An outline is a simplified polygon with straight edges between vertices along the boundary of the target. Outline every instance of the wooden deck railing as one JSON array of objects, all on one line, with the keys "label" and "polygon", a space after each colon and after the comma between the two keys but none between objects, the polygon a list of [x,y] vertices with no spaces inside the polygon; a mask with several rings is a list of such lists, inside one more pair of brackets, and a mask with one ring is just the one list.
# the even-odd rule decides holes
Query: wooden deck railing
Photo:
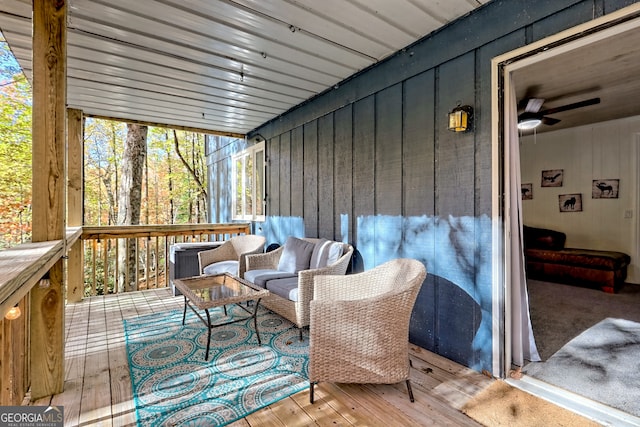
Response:
[{"label": "wooden deck railing", "polygon": [[[0,317],[0,344],[3,351],[0,360],[0,405],[18,405],[22,403],[31,381],[30,372],[30,292],[33,287],[46,280],[47,275],[52,266],[65,256],[67,248],[79,240],[82,230],[78,228],[68,230],[66,239],[60,240],[23,244],[15,247],[0,251]],[[20,307],[21,315],[13,320],[6,320],[4,316],[14,306]]]},{"label": "wooden deck railing", "polygon": [[[249,223],[235,224],[206,224],[100,227],[89,227],[68,229],[66,238],[62,240],[23,244],[0,252],[0,335],[0,344],[3,351],[0,357],[0,406],[22,404],[32,381],[30,369],[32,361],[30,333],[31,311],[31,290],[37,285],[46,286],[49,271],[60,259],[67,258],[66,302],[82,299],[86,287],[92,294],[97,292],[97,264],[100,259],[108,266],[113,264],[112,256],[119,240],[133,240],[136,248],[136,264],[143,260],[142,276],[135,277],[147,287],[161,287],[167,285],[168,248],[175,242],[225,240],[235,235],[251,233]],[[64,360],[64,355],[45,355],[36,351],[35,363],[46,363]],[[10,308],[17,305],[21,309],[22,315],[14,320],[6,320],[4,316]],[[111,274],[118,274],[117,267],[107,267],[101,273],[104,282],[109,283]],[[63,337],[65,331],[51,330],[52,334]],[[83,260],[85,250],[88,254],[86,266]],[[51,366],[52,370],[64,369],[60,366]],[[85,285],[85,277],[90,278]]]},{"label": "wooden deck railing", "polygon": [[[250,234],[250,225],[246,223],[227,224],[148,225],[96,227],[84,227],[82,235],[84,260],[84,295],[91,295],[123,292],[130,288],[127,284],[134,284],[133,288],[141,290],[169,286],[169,248],[173,243],[216,241],[223,241],[238,234]],[[123,256],[123,252],[129,252],[131,256]],[[131,263],[136,263],[133,269]]]}]

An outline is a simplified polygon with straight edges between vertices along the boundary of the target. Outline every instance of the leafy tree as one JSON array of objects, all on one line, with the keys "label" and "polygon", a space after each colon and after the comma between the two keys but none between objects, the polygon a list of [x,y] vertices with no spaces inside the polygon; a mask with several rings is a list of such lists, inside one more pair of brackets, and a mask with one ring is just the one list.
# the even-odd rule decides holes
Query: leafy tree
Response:
[{"label": "leafy tree", "polygon": [[4,39],[0,37],[0,199],[0,226],[2,231],[0,235],[0,248],[5,248],[31,240],[31,161],[32,157],[31,120],[31,89],[29,84],[12,55]]}]

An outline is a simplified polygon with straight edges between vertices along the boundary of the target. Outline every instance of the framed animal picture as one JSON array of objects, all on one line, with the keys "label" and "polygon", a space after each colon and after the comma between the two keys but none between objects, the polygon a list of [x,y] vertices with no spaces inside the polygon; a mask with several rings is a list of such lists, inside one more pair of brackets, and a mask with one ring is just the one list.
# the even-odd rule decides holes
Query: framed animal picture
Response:
[{"label": "framed animal picture", "polygon": [[569,194],[559,195],[559,208],[560,212],[580,212],[583,210],[582,205],[582,193],[578,194]]},{"label": "framed animal picture", "polygon": [[619,183],[619,179],[600,179],[592,181],[592,199],[611,198],[618,198]]},{"label": "framed animal picture", "polygon": [[563,169],[556,169],[554,170],[543,170],[541,180],[541,187],[561,187],[563,183]]},{"label": "framed animal picture", "polygon": [[529,200],[533,199],[533,184],[531,183],[525,183],[521,184],[521,190],[522,200]]}]

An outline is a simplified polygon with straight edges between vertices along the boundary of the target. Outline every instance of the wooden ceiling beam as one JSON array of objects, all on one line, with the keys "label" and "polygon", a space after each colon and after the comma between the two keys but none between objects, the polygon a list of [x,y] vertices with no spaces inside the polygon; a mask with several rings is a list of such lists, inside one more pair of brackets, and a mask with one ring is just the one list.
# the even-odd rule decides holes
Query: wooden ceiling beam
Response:
[{"label": "wooden ceiling beam", "polygon": [[173,125],[144,121],[112,117],[85,113],[83,117],[89,117],[97,119],[116,121],[142,125],[153,127],[167,128],[172,129],[190,132],[221,136],[244,139],[247,135],[240,133],[230,132],[213,130],[209,129],[185,126]]}]

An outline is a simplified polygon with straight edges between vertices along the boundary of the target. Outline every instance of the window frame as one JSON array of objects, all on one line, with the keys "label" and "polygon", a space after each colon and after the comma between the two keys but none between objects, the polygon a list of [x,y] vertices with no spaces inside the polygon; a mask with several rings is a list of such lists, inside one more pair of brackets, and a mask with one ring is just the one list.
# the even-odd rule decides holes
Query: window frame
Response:
[{"label": "window frame", "polygon": [[[266,221],[266,203],[265,188],[266,166],[265,143],[262,141],[232,156],[232,166],[231,170],[232,178],[232,207],[231,217],[233,220],[254,221]],[[247,181],[251,186],[250,190],[252,202],[251,207],[251,212],[247,212],[246,208],[247,204],[246,199],[242,201],[241,213],[237,213],[238,209],[239,199],[238,195],[246,195]],[[252,159],[251,170],[248,174],[246,168],[246,163],[247,159]],[[242,173],[238,174],[238,162],[241,161]],[[260,162],[256,162],[257,158],[261,160],[262,170],[258,171]],[[257,213],[258,206],[262,206],[262,214]],[[243,183],[237,183],[240,176]],[[243,186],[238,193],[238,185]],[[259,174],[261,171],[261,181]],[[262,198],[257,196],[261,194]]]}]

